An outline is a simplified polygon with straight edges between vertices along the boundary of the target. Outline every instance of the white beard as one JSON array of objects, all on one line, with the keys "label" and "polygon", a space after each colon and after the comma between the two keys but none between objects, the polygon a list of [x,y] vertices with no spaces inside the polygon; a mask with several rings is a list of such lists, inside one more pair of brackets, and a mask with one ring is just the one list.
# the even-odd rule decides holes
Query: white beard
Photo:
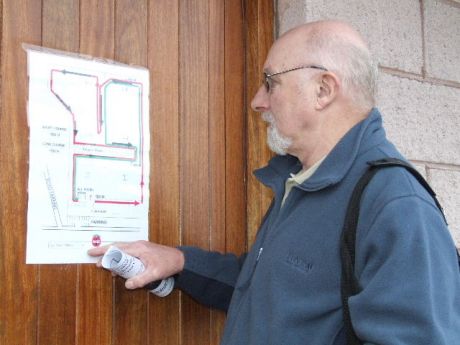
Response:
[{"label": "white beard", "polygon": [[269,112],[264,112],[262,115],[262,119],[270,124],[267,129],[267,143],[270,149],[277,154],[282,155],[286,155],[288,149],[292,143],[292,139],[285,137],[281,134],[280,134],[275,122],[274,116]]}]

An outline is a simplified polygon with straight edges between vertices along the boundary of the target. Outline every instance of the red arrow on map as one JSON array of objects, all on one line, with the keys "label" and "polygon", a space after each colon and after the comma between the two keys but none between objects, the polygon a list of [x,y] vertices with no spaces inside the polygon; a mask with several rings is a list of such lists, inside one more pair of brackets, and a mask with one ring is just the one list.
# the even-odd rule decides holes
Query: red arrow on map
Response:
[{"label": "red arrow on map", "polygon": [[140,203],[137,200],[133,201],[119,201],[101,200],[95,200],[95,203],[113,204],[124,204],[126,205],[131,204],[135,206],[136,206]]}]

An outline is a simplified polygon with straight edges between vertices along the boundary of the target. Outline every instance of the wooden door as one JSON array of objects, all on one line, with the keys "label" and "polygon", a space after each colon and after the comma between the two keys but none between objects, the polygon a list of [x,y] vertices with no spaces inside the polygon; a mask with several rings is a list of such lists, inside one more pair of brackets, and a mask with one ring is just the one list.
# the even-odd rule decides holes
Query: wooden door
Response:
[{"label": "wooden door", "polygon": [[150,103],[151,145],[150,240],[169,245],[196,245],[213,250],[242,253],[253,240],[259,220],[271,196],[253,178],[250,172],[253,168],[263,165],[269,156],[264,144],[265,128],[249,108],[248,101],[259,85],[261,67],[273,38],[273,4],[271,0],[4,0],[1,5],[0,183],[0,345],[143,344],[219,344],[225,317],[224,313],[208,310],[176,290],[169,298],[157,298],[143,290],[125,291],[122,280],[90,265],[25,265],[28,158],[27,93],[27,56],[20,44],[27,43],[100,57],[148,67],[151,78]]}]

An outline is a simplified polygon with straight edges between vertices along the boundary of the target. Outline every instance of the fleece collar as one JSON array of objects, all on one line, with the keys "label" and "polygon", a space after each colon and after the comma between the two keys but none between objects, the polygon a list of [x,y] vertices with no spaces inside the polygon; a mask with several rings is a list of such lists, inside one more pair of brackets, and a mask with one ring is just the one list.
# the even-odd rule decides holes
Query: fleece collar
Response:
[{"label": "fleece collar", "polygon": [[[382,126],[382,118],[379,110],[374,107],[367,117],[350,129],[340,141],[336,145],[313,175],[299,187],[304,190],[309,191],[314,191],[322,189],[340,182],[348,172],[358,155],[381,143],[386,138],[384,130]],[[295,174],[301,170],[302,166],[301,162],[295,157],[290,155],[282,156],[279,155],[272,158],[267,166],[263,168],[253,171],[256,178],[265,185],[273,189],[277,192],[282,191],[285,180],[289,177],[291,173]]]}]

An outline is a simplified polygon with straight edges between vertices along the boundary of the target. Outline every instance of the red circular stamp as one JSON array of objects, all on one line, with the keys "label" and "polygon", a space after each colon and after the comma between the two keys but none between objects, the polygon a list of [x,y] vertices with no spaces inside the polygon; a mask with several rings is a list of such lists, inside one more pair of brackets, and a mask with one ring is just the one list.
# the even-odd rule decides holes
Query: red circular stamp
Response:
[{"label": "red circular stamp", "polygon": [[93,235],[92,240],[92,244],[95,248],[96,247],[100,246],[101,242],[101,237],[99,235],[95,234],[96,235]]}]

